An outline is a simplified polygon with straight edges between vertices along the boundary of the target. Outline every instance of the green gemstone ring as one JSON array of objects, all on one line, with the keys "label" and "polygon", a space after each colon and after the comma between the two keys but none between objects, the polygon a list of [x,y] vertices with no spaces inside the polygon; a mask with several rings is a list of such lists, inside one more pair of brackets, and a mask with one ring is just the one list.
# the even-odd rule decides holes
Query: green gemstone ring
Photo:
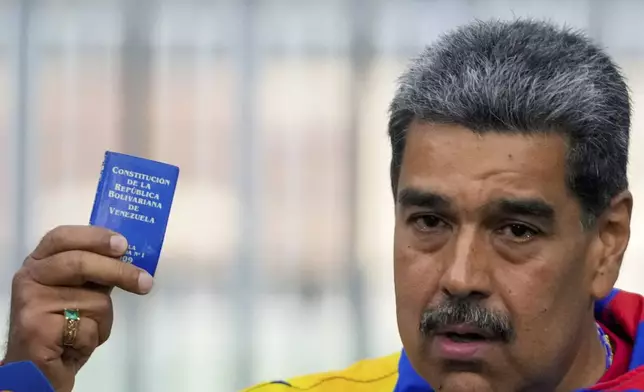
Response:
[{"label": "green gemstone ring", "polygon": [[80,315],[78,309],[64,309],[65,324],[63,332],[63,345],[69,347],[73,346],[76,338],[80,321]]}]

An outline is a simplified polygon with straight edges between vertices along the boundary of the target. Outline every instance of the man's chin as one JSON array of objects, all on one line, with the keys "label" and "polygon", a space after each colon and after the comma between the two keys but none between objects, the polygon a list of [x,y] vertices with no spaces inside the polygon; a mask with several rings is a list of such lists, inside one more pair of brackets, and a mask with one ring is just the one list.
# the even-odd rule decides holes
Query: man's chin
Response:
[{"label": "man's chin", "polygon": [[505,384],[508,380],[501,380],[497,379],[500,370],[499,365],[505,362],[503,352],[507,343],[497,340],[486,340],[468,341],[452,340],[444,336],[437,335],[430,337],[424,342],[425,346],[422,351],[419,366],[425,369],[416,369],[430,384],[435,390],[443,392],[450,391],[458,392],[463,391],[500,391],[498,383]]},{"label": "man's chin", "polygon": [[443,373],[438,381],[431,384],[434,390],[442,392],[498,392],[482,374],[474,372],[460,371],[450,371],[452,372]]}]

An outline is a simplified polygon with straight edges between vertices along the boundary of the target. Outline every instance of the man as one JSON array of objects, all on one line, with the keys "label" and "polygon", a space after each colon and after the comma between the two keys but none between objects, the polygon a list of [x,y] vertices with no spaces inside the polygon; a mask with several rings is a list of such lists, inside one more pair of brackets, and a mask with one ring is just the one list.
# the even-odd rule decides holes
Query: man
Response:
[{"label": "man", "polygon": [[[626,175],[630,121],[628,90],[616,66],[603,52],[579,34],[534,21],[472,23],[444,36],[420,55],[402,77],[392,104],[389,131],[392,145],[391,180],[395,202],[394,262],[398,325],[404,351],[388,357],[363,361],[346,370],[267,383],[247,389],[258,392],[299,391],[385,391],[408,392],[451,391],[503,391],[644,390],[644,333],[638,333],[644,310],[644,297],[613,289],[629,239],[632,202]],[[112,316],[107,287],[118,286],[142,295],[152,287],[150,277],[114,259],[126,249],[122,238],[97,228],[62,227],[48,234],[17,274],[13,285],[12,320],[7,360],[33,360],[60,390],[70,390],[75,373],[109,334]],[[60,314],[64,308],[80,308],[80,329],[69,347],[63,345],[64,316]]]}]

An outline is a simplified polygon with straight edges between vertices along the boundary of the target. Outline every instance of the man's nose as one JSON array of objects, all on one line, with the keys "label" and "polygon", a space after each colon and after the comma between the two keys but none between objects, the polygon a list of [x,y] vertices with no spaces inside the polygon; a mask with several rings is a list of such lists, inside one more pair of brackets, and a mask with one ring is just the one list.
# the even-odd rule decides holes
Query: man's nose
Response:
[{"label": "man's nose", "polygon": [[489,267],[489,252],[487,248],[485,239],[478,233],[475,227],[462,227],[459,231],[451,246],[451,252],[445,255],[443,273],[440,282],[441,289],[445,295],[450,297],[484,299],[491,295],[491,283]]}]

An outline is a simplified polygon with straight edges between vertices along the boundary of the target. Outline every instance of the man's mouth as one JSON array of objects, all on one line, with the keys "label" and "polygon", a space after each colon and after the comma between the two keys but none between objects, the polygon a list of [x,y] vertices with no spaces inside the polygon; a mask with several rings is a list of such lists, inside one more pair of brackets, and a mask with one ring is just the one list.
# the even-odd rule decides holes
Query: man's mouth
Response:
[{"label": "man's mouth", "polygon": [[468,333],[462,334],[449,332],[449,333],[442,334],[452,341],[458,343],[465,343],[481,341],[488,340],[485,336],[475,333]]},{"label": "man's mouth", "polygon": [[442,335],[454,342],[460,343],[479,342],[487,340],[491,340],[495,337],[488,332],[479,328],[467,325],[453,325],[451,326],[447,326],[440,328],[436,331],[436,335]]},{"label": "man's mouth", "polygon": [[452,325],[439,328],[435,331],[435,339],[432,344],[434,351],[439,357],[456,361],[470,361],[482,356],[491,347],[496,343],[498,337],[489,331],[472,326],[464,325]]}]

